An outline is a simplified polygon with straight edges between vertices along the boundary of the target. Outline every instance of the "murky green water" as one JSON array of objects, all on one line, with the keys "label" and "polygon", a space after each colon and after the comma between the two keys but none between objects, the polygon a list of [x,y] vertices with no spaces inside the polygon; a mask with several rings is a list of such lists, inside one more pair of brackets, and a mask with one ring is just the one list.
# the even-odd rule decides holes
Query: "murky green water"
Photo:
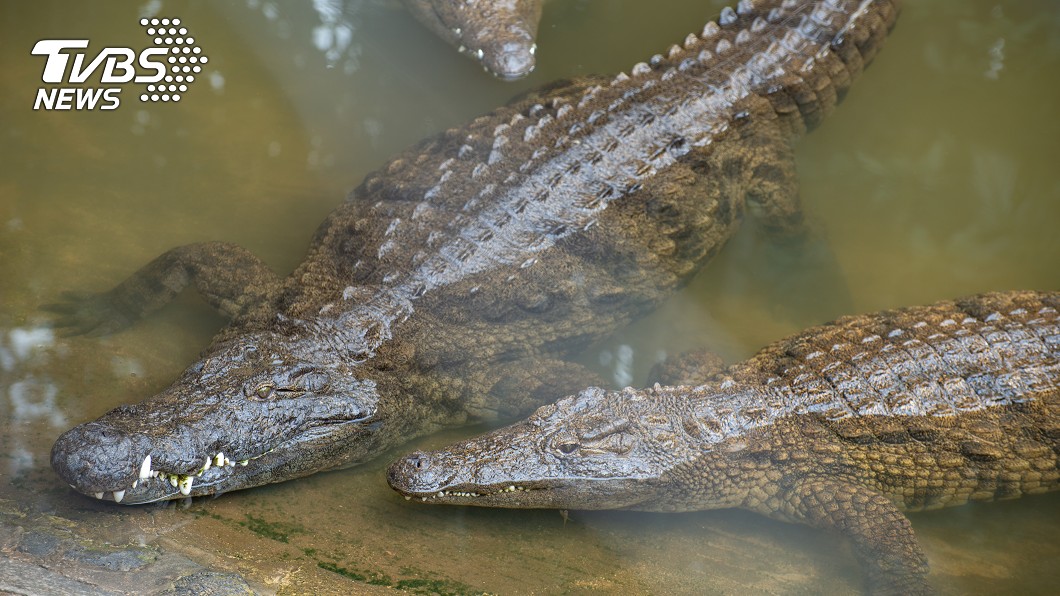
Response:
[{"label": "murky green water", "polygon": [[[0,2],[0,503],[0,591],[10,588],[13,561],[39,562],[80,581],[132,591],[156,591],[201,568],[240,573],[259,592],[357,592],[387,586],[422,592],[578,593],[583,592],[838,593],[858,590],[862,579],[846,544],[826,534],[731,511],[670,515],[600,512],[502,511],[414,506],[386,488],[382,460],[362,468],[181,505],[120,508],[68,491],[48,467],[49,445],[62,430],[165,387],[207,343],[223,321],[189,296],[129,331],[106,338],[56,338],[38,307],[70,289],[103,290],[171,246],[216,238],[243,244],[282,272],[298,264],[316,224],[372,169],[409,143],[490,109],[521,90],[559,77],[622,70],[685,37],[724,4],[716,1],[554,0],[545,7],[537,73],[517,85],[496,82],[421,30],[411,18],[381,2],[348,2],[339,16],[315,12],[308,2]],[[1060,5],[1048,0],[909,2],[885,50],[832,118],[797,148],[805,209],[835,246],[857,312],[995,289],[1060,288]],[[748,228],[684,292],[655,314],[584,355],[618,381],[638,383],[659,355],[706,345],[733,359],[832,313],[775,304],[784,291],[768,273],[754,229]],[[1054,593],[1059,579],[1060,496],[1050,496],[915,515],[912,520],[931,561],[934,584],[945,593]],[[117,111],[32,111],[44,61],[29,52],[39,38],[89,38],[93,47],[146,45],[138,18],[154,13],[181,17],[211,61],[178,104],[140,104],[128,88]],[[430,447],[474,431],[466,429],[410,444]],[[133,549],[132,560],[101,557]]]}]

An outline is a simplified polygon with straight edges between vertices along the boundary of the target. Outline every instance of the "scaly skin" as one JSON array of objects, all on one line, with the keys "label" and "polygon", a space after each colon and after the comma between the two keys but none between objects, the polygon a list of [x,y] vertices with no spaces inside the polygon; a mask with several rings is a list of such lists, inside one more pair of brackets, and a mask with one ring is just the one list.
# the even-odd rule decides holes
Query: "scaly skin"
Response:
[{"label": "scaly skin", "polygon": [[1013,292],[985,294],[931,305],[844,318],[774,343],[748,360],[705,378],[702,385],[607,392],[595,387],[541,408],[525,421],[437,451],[415,453],[394,463],[387,472],[391,486],[408,497],[428,502],[499,507],[676,511],[739,507],[779,519],[838,531],[852,540],[873,592],[903,594],[929,593],[926,559],[902,511],[916,511],[1044,492],[1058,488],[1060,438],[1060,293]]},{"label": "scaly skin", "polygon": [[486,71],[501,79],[514,80],[529,75],[535,66],[536,36],[541,13],[542,0],[403,0],[410,12],[419,20],[443,39],[458,48],[460,52],[478,61]]},{"label": "scaly skin", "polygon": [[321,224],[304,263],[283,281],[243,249],[220,242],[185,246],[162,255],[107,294],[75,297],[53,308],[69,315],[58,322],[84,333],[110,333],[162,305],[190,283],[233,321],[171,387],[139,404],[122,406],[59,437],[51,461],[61,478],[83,493],[130,504],[247,488],[362,462],[417,435],[469,421],[513,418],[599,380],[565,357],[659,304],[715,254],[735,230],[748,202],[767,230],[794,252],[806,238],[799,211],[789,142],[827,113],[877,50],[897,15],[894,4],[882,1],[813,4],[728,11],[670,52],[617,77],[563,82],[417,145],[371,175]]}]

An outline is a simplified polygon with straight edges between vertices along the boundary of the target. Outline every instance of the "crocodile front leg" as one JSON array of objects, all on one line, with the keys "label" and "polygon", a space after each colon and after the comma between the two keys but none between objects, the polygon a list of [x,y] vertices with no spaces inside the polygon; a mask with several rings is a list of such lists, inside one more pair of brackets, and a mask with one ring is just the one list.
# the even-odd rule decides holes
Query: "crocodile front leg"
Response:
[{"label": "crocodile front leg", "polygon": [[193,284],[201,296],[224,316],[236,318],[269,299],[279,286],[279,279],[265,263],[242,247],[230,243],[209,242],[185,245],[169,250],[146,265],[111,290],[100,293],[65,292],[60,303],[45,305],[44,309],[60,314],[55,324],[70,334],[105,335],[125,328],[168,303],[188,285]]},{"label": "crocodile front leg", "polygon": [[758,126],[742,140],[738,149],[737,167],[732,165],[733,157],[725,155],[722,164],[723,171],[731,171],[738,167],[742,170],[733,176],[738,189],[745,194],[747,209],[769,240],[763,255],[765,263],[753,264],[755,270],[773,276],[771,303],[784,312],[808,313],[816,321],[827,320],[852,309],[852,302],[842,269],[823,230],[808,223],[803,216],[795,160],[792,148],[783,131],[778,126]]},{"label": "crocodile front leg", "polygon": [[547,357],[529,358],[503,363],[485,369],[484,376],[491,381],[490,389],[473,397],[466,406],[467,413],[476,420],[491,422],[525,416],[541,406],[554,400],[559,396],[568,395],[590,386],[599,386],[606,384],[598,375],[581,364]]},{"label": "crocodile front leg", "polygon": [[[732,174],[744,190],[748,210],[772,240],[784,243],[797,243],[802,241],[808,233],[802,211],[795,160],[790,143],[779,128],[772,126],[759,126],[744,138],[739,148],[740,168],[742,172]],[[733,165],[725,165],[726,169],[733,169]]]},{"label": "crocodile front leg", "polygon": [[694,386],[702,384],[711,376],[723,370],[724,362],[720,356],[707,350],[694,350],[667,359],[656,364],[648,374],[647,386],[651,386],[657,383],[662,385],[677,386]]},{"label": "crocodile front leg", "polygon": [[909,521],[894,503],[881,494],[861,485],[830,478],[809,477],[800,480],[780,496],[786,506],[775,512],[764,512],[770,516],[839,532],[853,542],[856,555],[869,578],[869,587],[872,594],[916,595],[934,593],[927,581],[928,566],[926,557],[916,539]]}]

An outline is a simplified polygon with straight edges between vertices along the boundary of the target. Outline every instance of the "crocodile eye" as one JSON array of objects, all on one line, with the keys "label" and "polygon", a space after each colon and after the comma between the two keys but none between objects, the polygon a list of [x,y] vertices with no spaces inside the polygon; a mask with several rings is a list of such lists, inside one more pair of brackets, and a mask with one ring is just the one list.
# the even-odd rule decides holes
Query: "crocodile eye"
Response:
[{"label": "crocodile eye", "polygon": [[581,446],[577,443],[572,441],[566,441],[561,443],[557,447],[560,452],[564,454],[570,454],[574,452]]},{"label": "crocodile eye", "polygon": [[266,383],[258,386],[255,392],[256,396],[261,399],[267,399],[271,397],[274,391],[274,387],[270,384]]},{"label": "crocodile eye", "polygon": [[299,388],[312,393],[318,393],[327,389],[329,382],[328,376],[322,373],[312,372],[304,375],[299,379]]}]

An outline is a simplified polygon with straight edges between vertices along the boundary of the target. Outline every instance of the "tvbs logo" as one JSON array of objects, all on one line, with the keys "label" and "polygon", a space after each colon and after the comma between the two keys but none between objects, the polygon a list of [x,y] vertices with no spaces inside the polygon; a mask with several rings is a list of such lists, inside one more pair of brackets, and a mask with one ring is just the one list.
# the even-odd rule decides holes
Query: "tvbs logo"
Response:
[{"label": "tvbs logo", "polygon": [[[88,39],[47,39],[38,41],[30,53],[46,57],[42,78],[46,86],[37,89],[33,110],[112,110],[120,107],[122,87],[129,84],[140,86],[139,98],[140,102],[177,102],[201,73],[208,59],[178,18],[144,18],[139,21],[154,45],[138,52],[126,47],[105,47],[90,58],[90,54],[77,50],[86,50],[90,44]],[[99,87],[83,86],[88,82],[98,74]]]}]

